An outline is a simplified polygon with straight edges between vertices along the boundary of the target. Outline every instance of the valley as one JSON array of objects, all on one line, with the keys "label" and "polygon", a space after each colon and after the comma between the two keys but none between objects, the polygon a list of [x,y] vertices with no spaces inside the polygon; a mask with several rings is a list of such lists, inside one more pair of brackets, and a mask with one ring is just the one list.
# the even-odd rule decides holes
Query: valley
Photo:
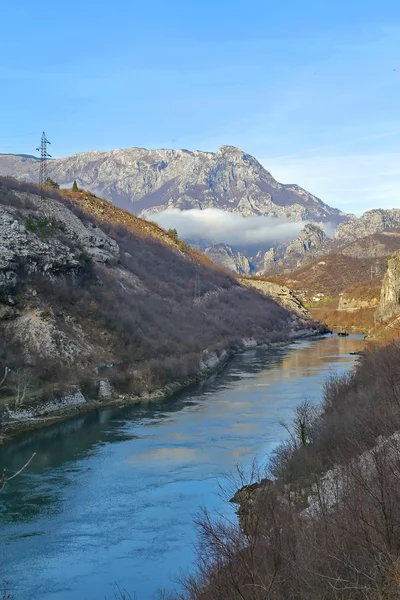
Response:
[{"label": "valley", "polygon": [[[122,169],[127,168],[135,182],[145,173],[146,186],[159,190],[145,193],[139,183],[123,202],[119,191],[112,201],[95,194],[93,181],[85,191],[72,165],[82,166],[89,156],[54,161],[49,170],[59,179],[42,188],[26,180],[35,176],[35,158],[0,156],[6,176],[0,176],[0,461],[12,473],[25,464],[15,481],[4,479],[2,492],[4,568],[12,597],[53,600],[104,596],[149,598],[156,593],[171,600],[214,600],[215,577],[230,591],[221,598],[231,600],[231,580],[225,582],[225,565],[248,556],[241,535],[261,544],[251,519],[266,520],[258,499],[274,497],[275,523],[280,526],[281,497],[294,491],[295,505],[290,517],[296,524],[300,507],[317,511],[311,480],[327,486],[342,458],[332,448],[329,433],[311,428],[327,419],[327,398],[332,398],[334,412],[342,389],[350,395],[352,377],[364,384],[363,361],[369,361],[373,371],[382,359],[392,393],[391,341],[398,340],[400,305],[400,211],[370,211],[358,219],[330,208],[297,186],[280,185],[256,160],[235,148],[224,147],[215,154],[163,151],[172,164],[154,161],[156,155],[149,151],[104,154],[94,165]],[[268,219],[265,231],[278,230],[277,238],[247,246],[182,237],[176,227],[164,228],[156,222],[158,213],[189,214],[200,206],[207,216],[220,219],[220,212],[234,213],[247,230],[249,220]],[[192,518],[202,504],[229,520],[234,551],[227,562],[218,566],[205,560],[195,575],[174,584],[180,569],[193,567],[195,534]],[[216,499],[218,485],[233,486],[227,474],[240,459],[242,472],[232,489],[233,502],[238,502],[238,524],[231,505]],[[240,577],[270,577],[253,562]],[[377,424],[375,434],[392,434],[394,419]],[[197,524],[218,536],[220,524],[207,518]],[[316,561],[299,525],[293,534]],[[366,453],[375,439],[365,436],[357,441]],[[254,471],[253,456],[260,455],[267,464]],[[163,205],[165,184],[176,201]],[[171,170],[175,177],[167,184],[158,173]],[[208,191],[192,182],[208,178]],[[206,536],[203,546],[213,553],[213,541]],[[312,455],[317,444],[325,444],[322,454]],[[241,185],[245,171],[254,181]],[[37,566],[42,576],[34,587]],[[296,574],[301,560],[290,564]],[[287,587],[277,579],[276,591]],[[98,508],[105,515],[99,527]],[[109,179],[106,195],[113,189]]]},{"label": "valley", "polygon": [[0,311],[1,321],[0,372],[4,378],[0,392],[2,408],[1,421],[3,433],[46,423],[74,411],[85,411],[97,404],[145,401],[167,396],[175,390],[196,380],[226,361],[229,356],[247,347],[288,342],[296,337],[319,333],[320,326],[307,311],[297,314],[270,297],[241,285],[233,275],[217,266],[172,234],[87,192],[49,191],[41,195],[35,186],[4,178],[0,182],[0,232],[2,247],[0,262]]}]

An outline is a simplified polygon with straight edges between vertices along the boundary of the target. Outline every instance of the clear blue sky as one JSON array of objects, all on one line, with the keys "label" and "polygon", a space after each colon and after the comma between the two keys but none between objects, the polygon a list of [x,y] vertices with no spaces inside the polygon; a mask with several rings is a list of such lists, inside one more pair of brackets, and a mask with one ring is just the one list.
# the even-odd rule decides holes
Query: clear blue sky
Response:
[{"label": "clear blue sky", "polygon": [[134,146],[215,150],[222,144],[237,145],[258,158],[281,182],[296,182],[343,210],[359,212],[375,206],[400,207],[400,1],[359,0],[315,1],[290,0],[245,2],[218,0],[123,1],[83,0],[55,1],[5,0],[2,6],[2,29],[0,37],[0,152],[34,152],[43,128],[51,141],[54,157],[92,149],[103,150]]}]

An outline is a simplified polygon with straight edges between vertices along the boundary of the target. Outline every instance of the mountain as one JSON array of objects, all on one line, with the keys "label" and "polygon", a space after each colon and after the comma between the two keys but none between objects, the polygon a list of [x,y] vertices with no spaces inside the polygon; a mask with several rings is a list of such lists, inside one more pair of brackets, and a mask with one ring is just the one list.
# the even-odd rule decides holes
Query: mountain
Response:
[{"label": "mountain", "polygon": [[273,300],[241,285],[238,280],[181,241],[174,235],[87,192],[48,191],[43,199],[33,185],[0,178],[0,380],[8,373],[6,386],[0,389],[1,418],[5,415],[2,402],[14,402],[6,413],[13,422],[70,408],[83,407],[106,396],[114,398],[143,397],[177,381],[186,381],[226,357],[231,351],[252,344],[283,340],[312,325],[309,317],[294,315]]},{"label": "mountain", "polygon": [[394,251],[400,248],[400,230],[393,229],[361,238],[337,248],[306,265],[286,273],[279,274],[280,280],[293,289],[303,290],[310,294],[321,292],[332,296],[336,296],[349,286],[357,286],[363,284],[374,286],[381,280],[385,273],[387,259],[392,255]]},{"label": "mountain", "polygon": [[[184,150],[151,150],[135,148],[105,152],[90,151],[47,162],[49,175],[62,186],[71,186],[74,180],[82,187],[111,200],[116,206],[123,207],[136,214],[143,216],[172,207],[184,210],[195,208],[217,208],[247,216],[263,215],[282,218],[292,221],[309,221],[339,223],[347,221],[348,217],[342,212],[329,206],[299,186],[281,184],[253,157],[236,147],[222,146],[216,153]],[[0,174],[15,177],[24,181],[38,181],[39,162],[35,159],[14,155],[2,155],[0,159]]]},{"label": "mountain", "polygon": [[321,227],[308,222],[294,240],[285,245],[281,245],[276,248],[271,248],[266,252],[259,251],[256,256],[251,261],[258,276],[270,273],[285,272],[309,263],[319,256],[325,254],[329,249],[331,245],[331,241],[327,236]]},{"label": "mountain", "polygon": [[360,218],[351,215],[346,223],[341,223],[337,228],[334,235],[335,240],[345,243],[371,235],[382,232],[386,230],[400,227],[400,209],[376,209],[365,212]]},{"label": "mountain", "polygon": [[250,274],[252,270],[252,266],[245,255],[235,250],[230,246],[223,243],[219,243],[206,248],[204,251],[205,255],[216,264],[220,265],[228,270],[241,275],[246,275]]}]

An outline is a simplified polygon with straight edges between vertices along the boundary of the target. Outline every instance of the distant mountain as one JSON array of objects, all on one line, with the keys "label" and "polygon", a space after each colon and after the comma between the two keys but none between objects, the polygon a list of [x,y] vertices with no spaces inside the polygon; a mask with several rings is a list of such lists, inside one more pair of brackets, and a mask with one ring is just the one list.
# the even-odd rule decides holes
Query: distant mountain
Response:
[{"label": "distant mountain", "polygon": [[252,272],[253,268],[248,259],[244,254],[237,251],[227,244],[219,243],[206,248],[204,254],[215,263],[231,271],[241,275],[247,275]]},{"label": "distant mountain", "polygon": [[[77,154],[48,162],[49,175],[62,186],[71,186],[75,179],[79,186],[106,197],[115,204],[141,216],[146,216],[167,208],[192,209],[217,208],[247,216],[263,215],[283,218],[290,221],[305,221],[341,223],[348,220],[348,216],[336,209],[332,208],[310,193],[298,186],[281,184],[253,157],[236,147],[222,146],[216,153],[184,150],[150,150],[135,148],[105,152],[91,151]],[[37,181],[39,166],[37,159],[19,155],[0,155],[0,174],[12,176],[25,181]]]},{"label": "distant mountain", "polygon": [[331,241],[327,236],[321,227],[311,223],[307,223],[296,238],[290,244],[282,245],[275,249],[271,248],[265,253],[259,252],[252,262],[257,274],[274,273],[298,267],[313,261],[317,257],[322,255],[329,251]]},{"label": "distant mountain", "polygon": [[4,153],[0,153],[0,156],[4,156],[19,157],[24,159],[28,158],[33,160],[36,161],[40,160],[39,158],[33,155],[23,154],[14,154]]},{"label": "distant mountain", "polygon": [[387,260],[396,250],[400,249],[400,230],[393,229],[361,238],[336,248],[306,265],[289,272],[284,273],[279,276],[284,283],[293,289],[304,290],[310,293],[322,292],[329,295],[335,296],[343,291],[348,286],[354,286],[362,284],[373,286],[380,282],[385,272]]},{"label": "distant mountain", "polygon": [[400,209],[376,209],[365,212],[360,218],[350,215],[348,222],[339,225],[335,232],[334,238],[340,242],[348,242],[391,229],[400,228]]}]

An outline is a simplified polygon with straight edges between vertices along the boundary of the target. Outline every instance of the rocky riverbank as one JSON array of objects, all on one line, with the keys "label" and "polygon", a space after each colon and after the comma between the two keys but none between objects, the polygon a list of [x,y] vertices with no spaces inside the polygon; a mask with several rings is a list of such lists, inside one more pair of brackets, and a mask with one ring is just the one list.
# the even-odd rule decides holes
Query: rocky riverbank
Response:
[{"label": "rocky riverbank", "polygon": [[294,331],[289,334],[288,339],[273,343],[263,343],[254,339],[243,339],[241,347],[236,350],[228,349],[223,351],[218,355],[214,353],[206,353],[200,363],[197,374],[184,380],[175,381],[151,392],[144,392],[139,395],[118,393],[112,386],[108,379],[103,379],[92,382],[90,386],[72,386],[68,391],[47,393],[45,397],[38,395],[28,401],[18,408],[9,409],[3,405],[3,421],[0,433],[0,444],[6,443],[14,437],[26,431],[48,426],[58,421],[83,413],[109,406],[122,406],[130,404],[148,403],[160,401],[170,397],[177,392],[198,382],[221,370],[234,354],[258,347],[278,347],[288,345],[299,339],[321,336],[320,332],[314,329]]}]

